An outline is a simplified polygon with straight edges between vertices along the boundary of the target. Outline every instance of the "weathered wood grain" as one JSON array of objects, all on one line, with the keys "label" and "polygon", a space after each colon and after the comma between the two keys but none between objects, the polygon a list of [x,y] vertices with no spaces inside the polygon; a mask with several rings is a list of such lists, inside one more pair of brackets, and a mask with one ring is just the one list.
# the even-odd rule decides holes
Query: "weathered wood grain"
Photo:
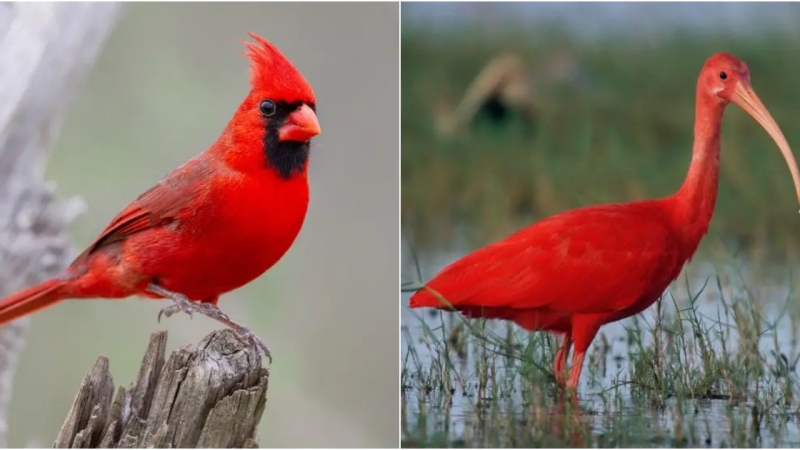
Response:
[{"label": "weathered wood grain", "polygon": [[261,353],[243,341],[232,330],[220,330],[210,334],[193,349],[188,345],[177,349],[165,360],[167,333],[163,331],[152,336],[135,382],[127,389],[120,387],[115,396],[108,360],[101,356],[92,370],[84,379],[54,445],[58,448],[176,448],[252,448],[257,446],[255,433],[265,406],[270,370],[262,367]]}]

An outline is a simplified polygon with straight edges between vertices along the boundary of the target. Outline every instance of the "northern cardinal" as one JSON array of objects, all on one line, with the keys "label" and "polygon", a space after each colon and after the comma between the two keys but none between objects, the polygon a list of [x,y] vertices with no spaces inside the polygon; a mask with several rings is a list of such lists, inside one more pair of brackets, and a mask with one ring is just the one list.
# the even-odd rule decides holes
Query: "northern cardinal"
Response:
[{"label": "northern cardinal", "polygon": [[77,257],[59,276],[32,287],[21,290],[0,301],[0,325],[37,311],[69,298],[121,298],[137,295],[153,298],[168,298],[176,303],[160,311],[167,317],[179,311],[201,313],[228,325],[271,358],[269,346],[244,327],[234,322],[216,306],[220,295],[245,285],[272,267],[289,249],[303,225],[309,198],[307,174],[310,140],[321,131],[315,112],[315,94],[303,76],[279,50],[263,38],[251,33],[257,44],[247,42],[247,56],[251,62],[251,90],[217,140],[205,151],[173,171],[117,215],[94,242]]}]

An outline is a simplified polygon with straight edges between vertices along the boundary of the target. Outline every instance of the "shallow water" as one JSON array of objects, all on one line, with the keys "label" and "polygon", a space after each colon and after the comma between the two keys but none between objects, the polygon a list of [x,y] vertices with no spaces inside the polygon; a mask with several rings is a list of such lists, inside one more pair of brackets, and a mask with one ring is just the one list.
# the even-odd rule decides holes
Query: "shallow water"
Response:
[{"label": "shallow water", "polygon": [[[579,410],[555,394],[552,383],[522,387],[518,375],[509,394],[499,399],[478,398],[475,343],[462,357],[454,357],[454,369],[463,383],[455,383],[451,398],[439,392],[422,392],[412,383],[407,383],[402,390],[404,445],[500,446],[571,445],[570,434],[582,429],[591,436],[575,437],[574,445],[626,446],[789,447],[800,445],[800,434],[794,405],[770,408],[766,413],[753,408],[753,399],[734,401],[727,399],[668,399],[657,404],[632,395],[627,385],[611,388],[630,379],[628,329],[637,319],[642,328],[654,322],[655,304],[636,319],[631,318],[603,326],[588,354],[579,389]],[[673,295],[681,309],[686,305],[687,292],[702,292],[695,304],[701,319],[709,326],[715,323],[733,324],[723,304],[747,298],[759,307],[764,322],[775,322],[774,331],[766,331],[759,338],[758,345],[767,367],[775,364],[782,353],[793,367],[798,356],[795,304],[790,301],[789,281],[780,281],[781,273],[769,281],[754,282],[751,271],[707,263],[694,263],[670,288],[671,295],[661,309],[674,311]],[[410,365],[409,350],[413,345],[417,365],[428,367],[436,357],[424,343],[426,327],[441,339],[463,320],[455,313],[407,308],[410,293],[403,293],[401,315],[403,360]],[[427,277],[435,273],[459,254],[438,254],[423,263]],[[503,321],[487,321],[486,333],[504,337],[509,326]],[[494,359],[498,373],[516,372],[514,360],[499,356]],[[729,353],[736,352],[739,341],[735,331],[724,341]],[[404,276],[416,278],[414,266],[405,264]],[[514,325],[516,340],[528,335]],[[797,377],[793,370],[789,376],[796,393]],[[721,294],[714,274],[721,274]],[[549,436],[559,436],[559,440],[551,442]],[[593,369],[586,367],[594,357]]]}]

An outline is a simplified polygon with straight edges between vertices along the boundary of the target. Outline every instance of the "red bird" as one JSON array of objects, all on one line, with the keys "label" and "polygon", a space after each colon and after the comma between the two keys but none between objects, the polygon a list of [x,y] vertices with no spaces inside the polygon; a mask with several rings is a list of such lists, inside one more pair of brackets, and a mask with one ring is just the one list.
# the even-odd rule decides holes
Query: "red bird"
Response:
[{"label": "red bird", "polygon": [[302,227],[307,210],[309,195],[307,168],[311,138],[321,132],[315,112],[315,94],[303,76],[279,50],[261,37],[249,34],[258,44],[246,43],[251,64],[251,90],[217,140],[205,151],[173,171],[117,215],[95,241],[85,250],[57,277],[15,293],[0,301],[0,325],[42,309],[68,298],[122,298],[134,295],[171,299],[175,304],[162,310],[167,317],[179,311],[201,313],[228,325],[270,357],[270,350],[262,340],[231,320],[216,307],[220,295],[245,285],[273,266],[289,249]]},{"label": "red bird", "polygon": [[410,299],[411,307],[451,308],[442,299],[467,316],[510,320],[529,331],[547,331],[565,335],[554,362],[554,372],[559,383],[563,384],[568,354],[574,342],[575,350],[567,384],[570,389],[577,389],[585,353],[601,326],[641,312],[657,300],[694,254],[710,223],[717,195],[720,151],[720,125],[725,108],[731,101],[741,107],[763,126],[777,144],[789,166],[800,203],[800,178],[795,160],[785,139],[769,113],[752,90],[747,65],[731,55],[719,53],[706,60],[697,84],[693,156],[686,180],[676,194],[665,198],[627,203],[591,206],[564,212],[535,223],[503,240],[480,249],[449,265]]}]

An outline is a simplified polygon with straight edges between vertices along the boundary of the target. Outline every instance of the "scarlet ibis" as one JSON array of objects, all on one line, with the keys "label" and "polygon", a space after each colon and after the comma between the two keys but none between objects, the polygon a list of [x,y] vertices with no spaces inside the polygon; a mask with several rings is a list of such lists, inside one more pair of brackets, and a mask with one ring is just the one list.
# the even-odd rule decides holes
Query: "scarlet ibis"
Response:
[{"label": "scarlet ibis", "polygon": [[676,193],[668,197],[617,204],[595,205],[563,212],[535,223],[498,242],[479,249],[447,266],[410,299],[410,306],[457,310],[466,316],[511,320],[528,331],[547,331],[564,336],[553,365],[557,381],[563,385],[566,374],[566,361],[573,342],[575,350],[566,385],[568,389],[577,389],[585,354],[600,327],[641,312],[656,301],[695,253],[712,217],[718,189],[721,120],[726,107],[731,101],[750,114],[775,141],[790,169],[800,205],[800,177],[793,154],[780,129],[751,87],[747,65],[730,54],[720,53],[708,58],[701,71],[697,84],[693,154],[686,180]]}]

